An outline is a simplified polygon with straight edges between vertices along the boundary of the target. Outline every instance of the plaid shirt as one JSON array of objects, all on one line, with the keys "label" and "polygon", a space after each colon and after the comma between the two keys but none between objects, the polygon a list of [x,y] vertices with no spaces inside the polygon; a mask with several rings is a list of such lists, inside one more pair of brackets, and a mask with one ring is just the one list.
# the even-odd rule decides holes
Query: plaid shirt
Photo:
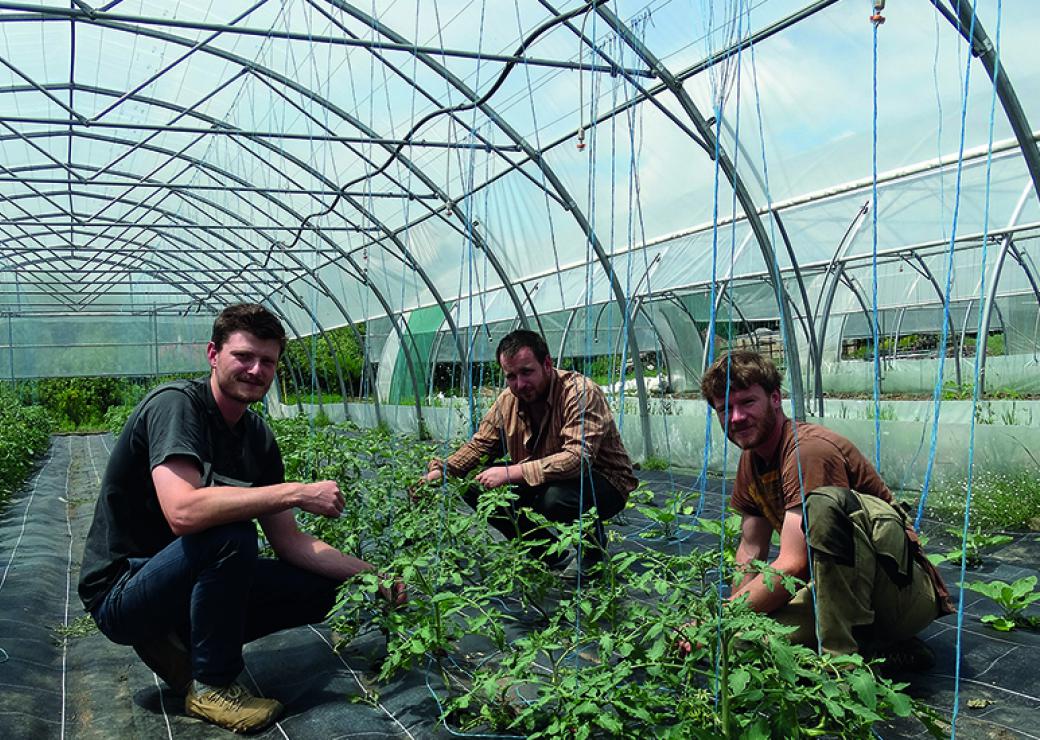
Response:
[{"label": "plaid shirt", "polygon": [[[507,389],[500,394],[471,439],[446,460],[449,474],[461,476],[476,468],[484,457],[494,461],[507,453],[510,464],[521,463],[523,481],[534,487],[549,481],[579,478],[583,462],[608,480],[622,494],[627,496],[637,485],[630,462],[602,390],[593,382],[577,372],[553,369],[547,394],[545,414],[539,429],[532,429],[532,421],[524,404]],[[444,468],[440,460],[430,462],[431,470]]]}]

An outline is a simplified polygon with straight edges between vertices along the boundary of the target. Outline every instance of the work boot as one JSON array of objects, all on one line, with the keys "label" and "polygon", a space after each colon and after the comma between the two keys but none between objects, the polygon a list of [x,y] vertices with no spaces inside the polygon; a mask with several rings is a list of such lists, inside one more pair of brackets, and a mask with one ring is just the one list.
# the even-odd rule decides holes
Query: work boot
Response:
[{"label": "work boot", "polygon": [[238,683],[234,683],[227,687],[208,687],[193,683],[185,698],[185,710],[188,715],[200,718],[211,723],[234,732],[251,733],[264,729],[279,717],[285,707],[277,700],[255,697],[245,687]]},{"label": "work boot", "polygon": [[190,653],[175,633],[171,632],[160,637],[131,646],[144,663],[177,694],[183,695],[187,693],[192,680]]}]

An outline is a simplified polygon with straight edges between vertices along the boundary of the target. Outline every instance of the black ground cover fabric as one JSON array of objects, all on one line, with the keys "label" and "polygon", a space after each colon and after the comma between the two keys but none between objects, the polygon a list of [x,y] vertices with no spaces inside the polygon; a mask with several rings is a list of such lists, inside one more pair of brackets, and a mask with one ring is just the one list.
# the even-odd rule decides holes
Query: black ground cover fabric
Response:
[{"label": "black ground cover fabric", "polygon": [[[97,633],[79,634],[89,626],[75,592],[81,552],[112,437],[98,435],[57,437],[32,478],[0,515],[0,738],[228,738],[230,734],[185,716],[180,698],[171,695],[128,648],[112,644]],[[290,630],[246,646],[247,679],[258,692],[279,698],[288,708],[281,721],[258,737],[303,739],[358,738],[445,738],[457,736],[437,723],[437,671],[415,670],[383,685],[373,678],[384,644],[379,633],[362,634],[337,655],[332,651],[329,630],[321,625]],[[1040,634],[1021,630],[1002,635],[977,621],[993,608],[986,598],[968,591],[961,632],[958,738],[1040,738]],[[930,673],[907,675],[911,694],[935,709],[941,718],[949,722],[953,706],[958,632],[956,614],[936,622],[922,635],[937,653],[937,665]],[[967,575],[1011,580],[1037,572],[1040,550],[1037,533],[1019,533],[1013,543],[986,555],[982,568]],[[616,525],[628,538],[623,547],[685,548],[718,546],[713,536],[697,534],[682,541],[639,537],[649,523],[629,511]],[[674,489],[697,490],[696,479],[665,473],[641,473],[661,505]],[[905,721],[875,728],[882,739],[926,736],[919,723]],[[719,482],[711,482],[702,515],[719,517]],[[943,573],[952,588],[960,578],[957,569],[943,566]],[[462,641],[460,660],[484,647]],[[929,550],[941,551],[953,543],[935,535]],[[924,529],[942,532],[943,526],[926,521]]]}]

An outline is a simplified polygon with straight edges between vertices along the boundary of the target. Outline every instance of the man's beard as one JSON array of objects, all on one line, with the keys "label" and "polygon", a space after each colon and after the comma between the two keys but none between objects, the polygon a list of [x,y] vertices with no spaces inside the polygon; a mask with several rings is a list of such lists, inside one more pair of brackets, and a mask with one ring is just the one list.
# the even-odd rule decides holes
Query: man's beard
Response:
[{"label": "man's beard", "polygon": [[[753,436],[749,438],[745,437],[745,442],[738,441],[737,432],[731,427],[727,435],[732,442],[742,449],[754,449],[762,445],[769,437],[775,427],[777,418],[776,412],[770,404],[765,413],[757,422],[753,428],[755,432]],[[742,429],[741,432],[747,432],[747,429]]]}]

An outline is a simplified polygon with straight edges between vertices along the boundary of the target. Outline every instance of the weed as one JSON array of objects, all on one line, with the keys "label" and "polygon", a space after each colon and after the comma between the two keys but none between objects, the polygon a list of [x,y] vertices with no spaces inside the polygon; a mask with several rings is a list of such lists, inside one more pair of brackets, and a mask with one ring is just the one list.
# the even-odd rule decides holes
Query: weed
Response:
[{"label": "weed", "polygon": [[67,624],[59,624],[54,627],[53,631],[56,637],[56,641],[60,644],[66,640],[76,639],[93,635],[99,631],[97,626],[93,619],[88,613],[75,619]]},{"label": "weed", "polygon": [[1000,414],[1000,419],[1003,424],[1010,426],[1020,423],[1017,411],[1017,404],[1013,401],[1010,406],[1003,409]]},{"label": "weed", "polygon": [[[997,473],[982,471],[973,476],[972,483],[971,524],[980,531],[995,531],[1025,528],[1030,521],[1040,516],[1040,479],[1031,471],[1016,473]],[[931,493],[927,501],[927,507],[932,515],[947,524],[958,525],[963,521],[967,482],[962,479],[945,484]]]},{"label": "weed", "polygon": [[895,409],[890,406],[881,406],[879,410],[872,406],[868,406],[866,413],[866,419],[873,420],[876,418],[882,421],[895,421],[897,418]]},{"label": "weed", "polygon": [[[964,546],[942,554],[932,554],[927,557],[934,563],[949,562],[960,563],[963,557],[966,567],[974,568],[982,565],[982,551],[1013,542],[1013,537],[1002,534],[986,534],[978,530],[969,531],[964,539]],[[962,537],[962,530],[951,527],[946,531],[959,539]]]},{"label": "weed", "polygon": [[662,471],[667,470],[670,466],[670,462],[666,459],[662,457],[654,455],[649,455],[641,462],[641,469],[649,471]]},{"label": "weed", "polygon": [[1002,608],[1003,613],[999,615],[987,614],[981,617],[981,621],[988,624],[998,631],[1008,632],[1018,626],[1034,629],[1040,628],[1040,617],[1024,615],[1024,610],[1033,603],[1040,601],[1040,592],[1036,591],[1037,576],[1030,576],[1016,580],[1010,584],[997,580],[986,582],[969,582],[961,584],[963,588],[967,588],[995,601]]}]

